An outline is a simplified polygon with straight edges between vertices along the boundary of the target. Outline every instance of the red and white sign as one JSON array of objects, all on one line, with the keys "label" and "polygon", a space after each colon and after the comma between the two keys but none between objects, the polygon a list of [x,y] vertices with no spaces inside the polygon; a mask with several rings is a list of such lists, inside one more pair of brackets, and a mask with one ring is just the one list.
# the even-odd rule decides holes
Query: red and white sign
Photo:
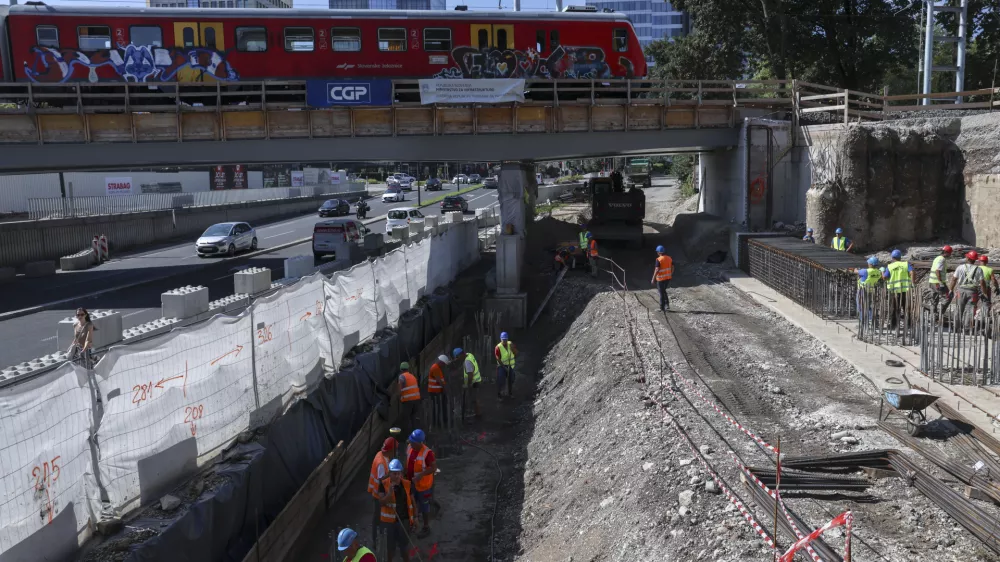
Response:
[{"label": "red and white sign", "polygon": [[119,195],[126,195],[133,194],[133,183],[131,177],[105,177],[106,195],[110,196]]}]

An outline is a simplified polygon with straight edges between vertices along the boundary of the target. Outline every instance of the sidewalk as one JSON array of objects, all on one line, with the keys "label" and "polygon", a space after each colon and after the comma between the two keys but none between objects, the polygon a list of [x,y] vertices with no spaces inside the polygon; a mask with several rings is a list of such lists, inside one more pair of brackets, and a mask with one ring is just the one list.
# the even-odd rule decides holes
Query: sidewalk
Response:
[{"label": "sidewalk", "polygon": [[[724,274],[731,285],[825,344],[836,354],[853,366],[879,390],[917,386],[940,397],[939,400],[957,410],[972,423],[987,433],[994,433],[1000,425],[1000,396],[983,387],[943,384],[933,380],[919,371],[919,349],[915,346],[909,347],[867,344],[856,339],[856,322],[851,320],[824,320],[761,282],[738,270],[729,270]],[[895,359],[906,364],[903,368],[891,367],[884,364],[887,359]]]}]

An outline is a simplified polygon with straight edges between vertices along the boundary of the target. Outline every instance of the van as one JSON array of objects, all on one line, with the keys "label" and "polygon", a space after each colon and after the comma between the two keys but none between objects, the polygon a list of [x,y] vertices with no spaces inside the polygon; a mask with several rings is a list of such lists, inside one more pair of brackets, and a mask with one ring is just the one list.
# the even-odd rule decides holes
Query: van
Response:
[{"label": "van", "polygon": [[314,257],[320,260],[323,256],[330,255],[336,257],[338,250],[344,251],[343,257],[348,257],[347,248],[349,244],[361,244],[365,234],[371,232],[360,221],[349,218],[340,218],[315,223],[312,240],[312,246]]}]

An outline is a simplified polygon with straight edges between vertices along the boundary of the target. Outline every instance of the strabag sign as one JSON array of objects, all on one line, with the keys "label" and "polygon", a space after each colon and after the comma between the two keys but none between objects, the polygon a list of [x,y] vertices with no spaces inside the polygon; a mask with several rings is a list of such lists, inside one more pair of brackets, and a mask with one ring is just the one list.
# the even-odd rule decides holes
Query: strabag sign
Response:
[{"label": "strabag sign", "polygon": [[133,183],[131,177],[106,177],[105,179],[106,195],[110,196],[123,195],[128,195],[133,194]]},{"label": "strabag sign", "polygon": [[308,80],[306,86],[307,92],[307,104],[312,107],[318,107],[370,105],[392,105],[392,84],[390,80]]},{"label": "strabag sign", "polygon": [[448,103],[501,103],[524,102],[525,79],[424,79],[419,81],[421,100],[421,104]]}]

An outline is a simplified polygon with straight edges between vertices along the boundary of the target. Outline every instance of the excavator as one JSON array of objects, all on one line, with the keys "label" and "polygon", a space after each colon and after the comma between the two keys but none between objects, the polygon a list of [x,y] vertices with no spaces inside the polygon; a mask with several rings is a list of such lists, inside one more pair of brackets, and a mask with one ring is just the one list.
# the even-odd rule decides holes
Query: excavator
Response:
[{"label": "excavator", "polygon": [[593,178],[589,183],[591,203],[591,217],[587,224],[588,229],[598,241],[625,241],[636,247],[641,247],[643,243],[643,221],[645,217],[645,194],[638,184],[626,188],[621,170],[617,170],[608,177]]}]

